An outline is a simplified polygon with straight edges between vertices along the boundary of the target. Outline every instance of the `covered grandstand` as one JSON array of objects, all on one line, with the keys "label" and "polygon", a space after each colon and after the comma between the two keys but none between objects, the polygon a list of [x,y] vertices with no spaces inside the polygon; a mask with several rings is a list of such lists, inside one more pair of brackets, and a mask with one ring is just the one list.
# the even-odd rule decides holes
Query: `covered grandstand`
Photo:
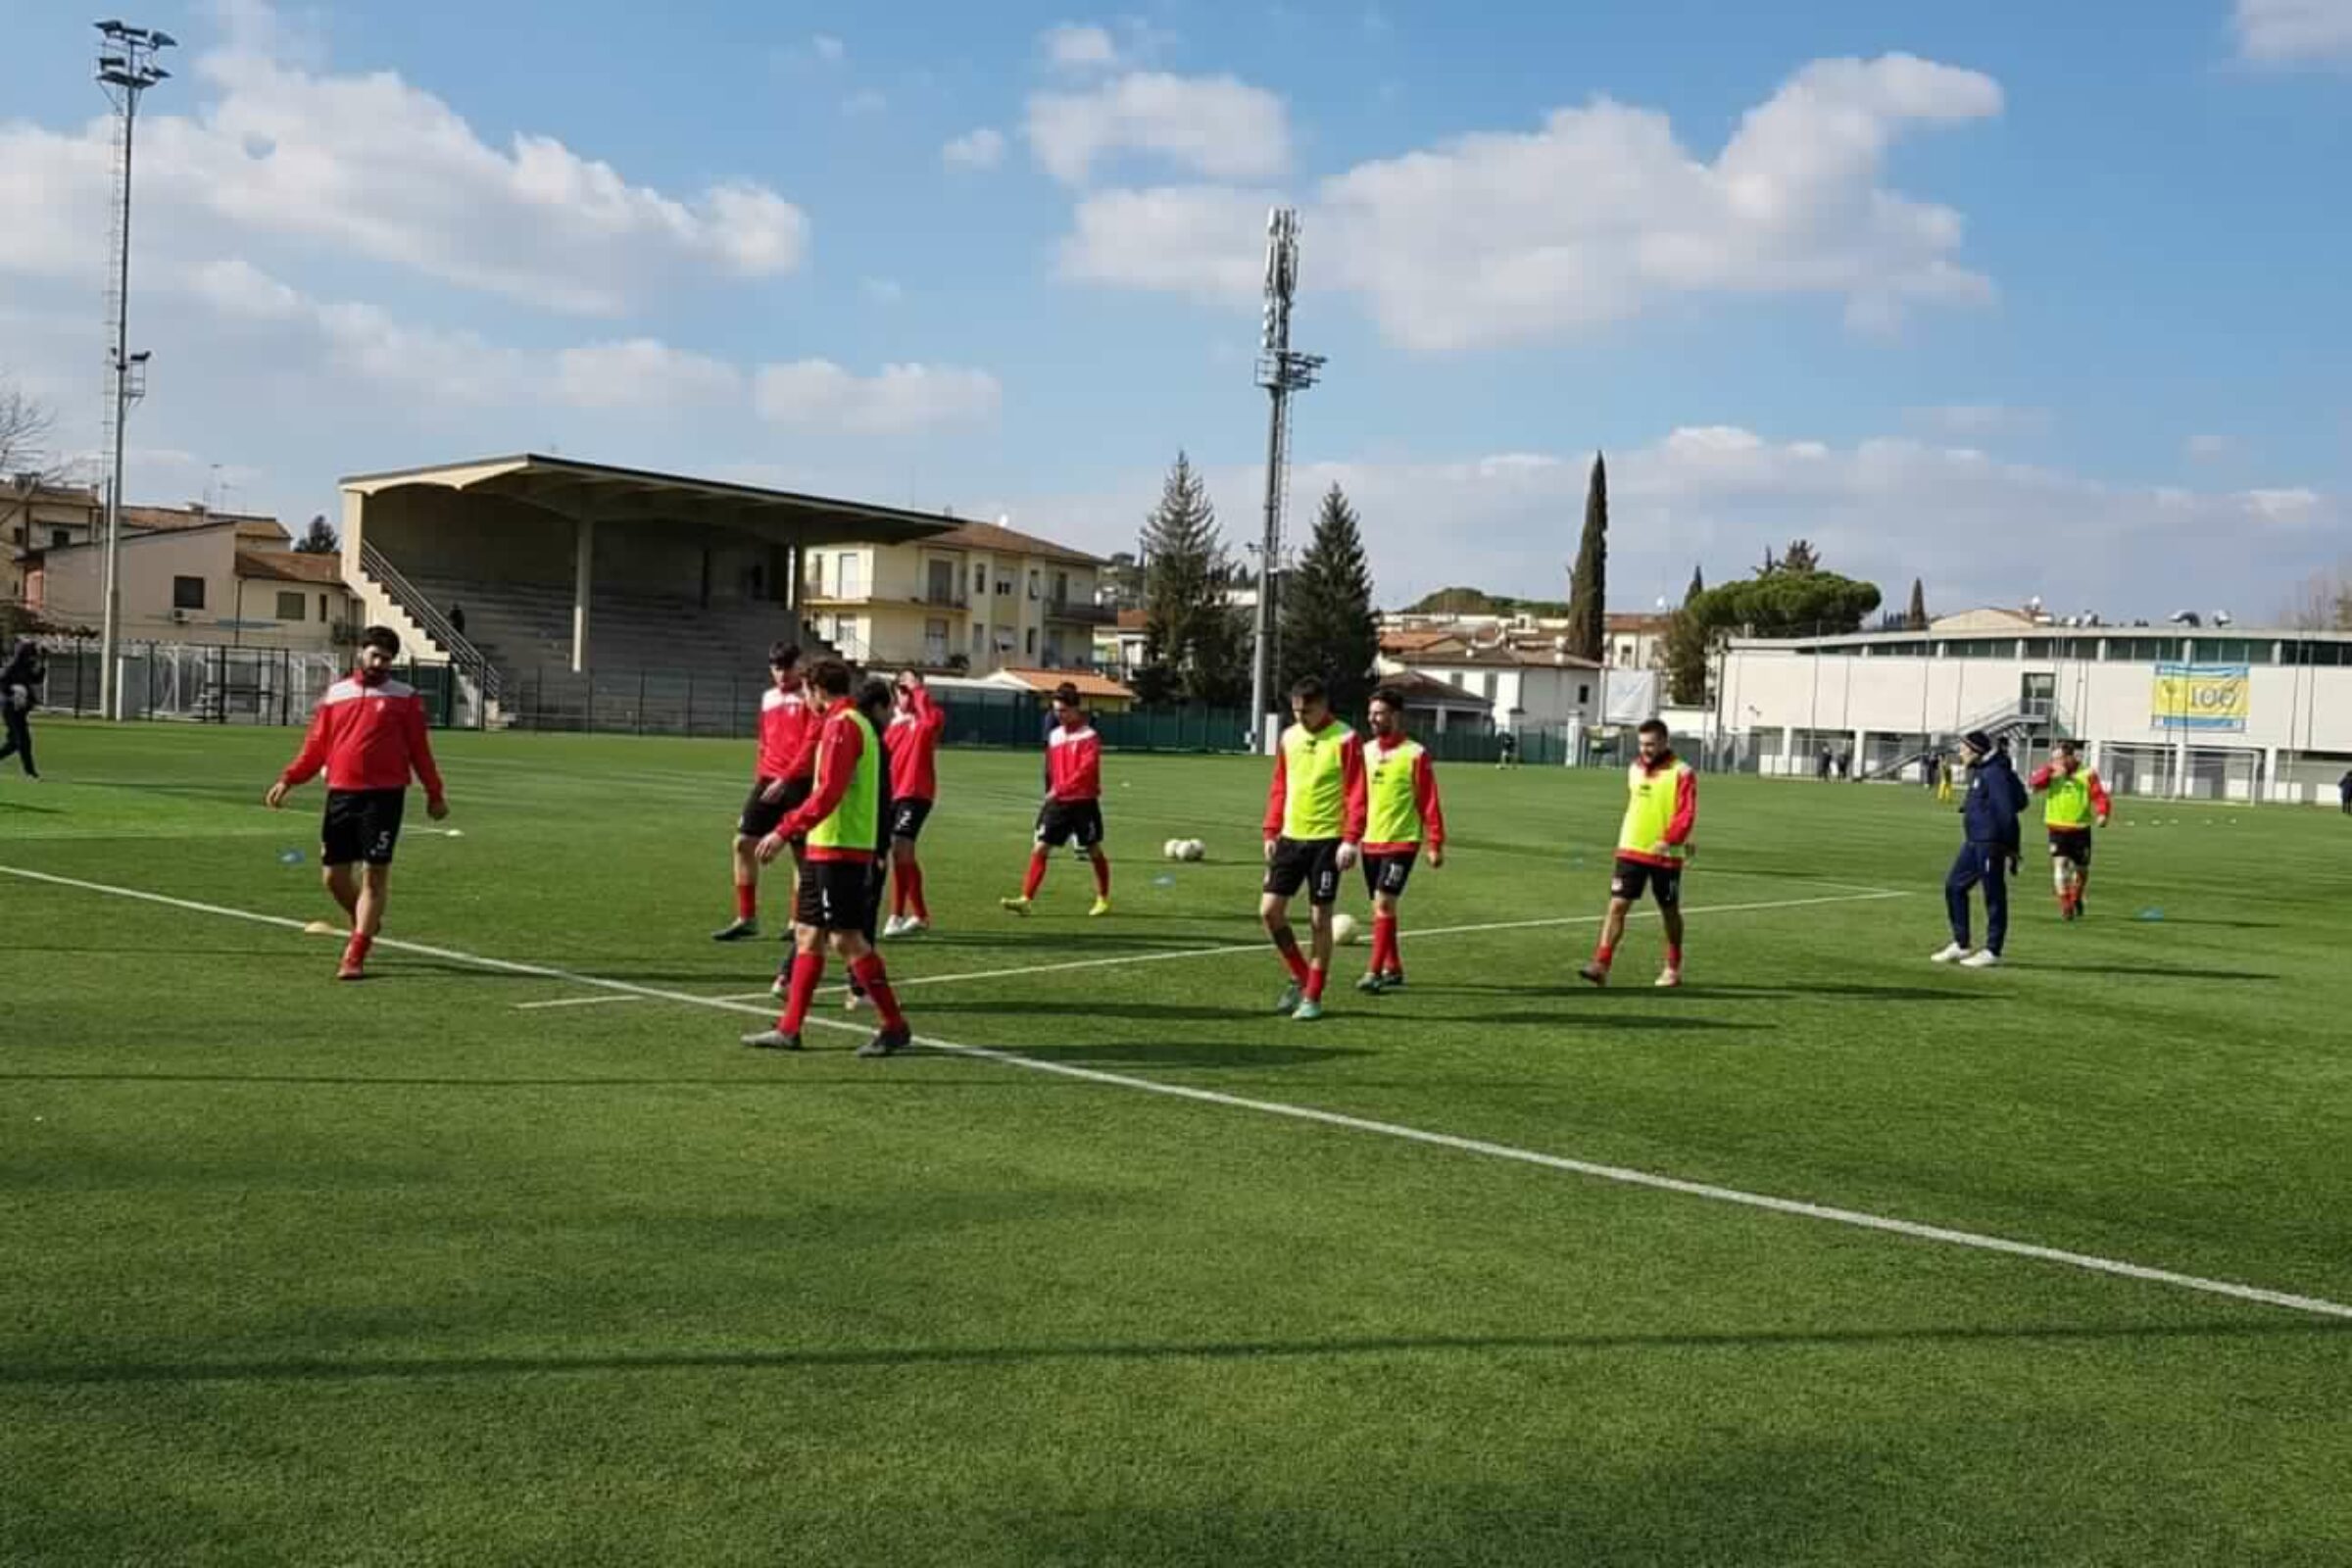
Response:
[{"label": "covered grandstand", "polygon": [[904,544],[953,531],[959,519],[888,507],[526,454],[445,466],[356,475],[342,479],[344,569],[368,620],[393,625],[420,658],[447,661],[457,671],[466,722],[572,728],[597,720],[663,731],[736,733],[744,702],[757,702],[765,648],[779,637],[826,647],[804,618],[800,563],[807,548],[838,543]]}]

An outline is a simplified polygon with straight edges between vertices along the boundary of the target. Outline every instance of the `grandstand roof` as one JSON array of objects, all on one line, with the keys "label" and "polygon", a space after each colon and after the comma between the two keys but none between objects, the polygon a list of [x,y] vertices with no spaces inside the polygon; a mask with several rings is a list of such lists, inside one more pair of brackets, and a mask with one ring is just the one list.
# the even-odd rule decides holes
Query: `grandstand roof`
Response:
[{"label": "grandstand roof", "polygon": [[760,534],[773,529],[780,541],[803,545],[842,542],[906,543],[947,533],[960,526],[956,518],[877,505],[526,453],[439,466],[350,475],[340,481],[342,489],[367,495],[405,487],[437,488],[514,501],[568,516],[594,515],[599,521],[690,521],[724,524]]}]

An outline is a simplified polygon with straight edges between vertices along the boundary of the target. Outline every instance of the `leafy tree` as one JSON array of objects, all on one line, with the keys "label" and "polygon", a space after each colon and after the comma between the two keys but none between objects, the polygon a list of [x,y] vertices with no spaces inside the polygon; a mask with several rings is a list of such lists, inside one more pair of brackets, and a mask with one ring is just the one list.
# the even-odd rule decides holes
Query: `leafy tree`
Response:
[{"label": "leafy tree", "polygon": [[1930,629],[1930,619],[1925,599],[1923,579],[1915,578],[1910,597],[1906,629],[1913,631],[1924,631]]},{"label": "leafy tree", "polygon": [[297,553],[324,555],[339,553],[340,548],[339,537],[322,514],[314,515],[302,537],[294,547]]},{"label": "leafy tree", "polygon": [[1225,595],[1232,568],[1203,481],[1181,451],[1165,479],[1159,504],[1146,521],[1142,542],[1149,564],[1144,594],[1146,624],[1144,667],[1138,671],[1138,689],[1213,705],[1242,701],[1249,684],[1247,635]]},{"label": "leafy tree", "polygon": [[1361,540],[1358,517],[1337,483],[1324,496],[1310,542],[1289,585],[1282,607],[1280,685],[1284,688],[1308,673],[1324,678],[1335,710],[1345,716],[1360,712],[1374,685],[1373,667],[1379,652],[1379,629],[1373,607],[1373,582]]},{"label": "leafy tree", "polygon": [[1590,475],[1585,521],[1572,576],[1567,634],[1568,652],[1573,657],[1598,662],[1605,651],[1606,532],[1608,519],[1605,461],[1597,452]]},{"label": "leafy tree", "polygon": [[1778,566],[1778,570],[1788,573],[1811,573],[1821,570],[1817,552],[1808,539],[1799,538],[1790,542]]},{"label": "leafy tree", "polygon": [[1822,570],[1789,570],[1785,563],[1771,572],[1704,591],[1686,603],[1670,631],[1668,647],[1669,687],[1677,703],[1703,703],[1707,698],[1708,660],[1717,642],[1727,636],[1795,637],[1858,631],[1883,602],[1879,586]]}]

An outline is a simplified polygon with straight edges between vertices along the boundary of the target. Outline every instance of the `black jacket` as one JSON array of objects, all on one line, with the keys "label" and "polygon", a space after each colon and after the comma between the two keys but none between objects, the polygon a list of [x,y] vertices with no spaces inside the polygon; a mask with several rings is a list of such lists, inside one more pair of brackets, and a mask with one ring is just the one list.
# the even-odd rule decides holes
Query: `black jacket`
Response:
[{"label": "black jacket", "polygon": [[26,643],[18,647],[0,671],[0,689],[21,685],[36,691],[46,679],[45,658],[37,645]]},{"label": "black jacket", "polygon": [[1997,845],[2016,852],[2022,844],[2020,817],[2029,805],[2030,796],[2006,753],[1996,752],[1970,765],[1961,809],[1969,843]]}]

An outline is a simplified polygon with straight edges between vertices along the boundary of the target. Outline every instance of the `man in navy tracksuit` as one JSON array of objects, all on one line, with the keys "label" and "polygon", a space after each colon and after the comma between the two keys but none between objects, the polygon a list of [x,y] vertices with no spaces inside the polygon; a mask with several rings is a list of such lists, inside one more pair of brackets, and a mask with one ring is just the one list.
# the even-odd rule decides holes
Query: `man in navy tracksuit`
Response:
[{"label": "man in navy tracksuit", "polygon": [[[2020,816],[2031,799],[2006,751],[1998,751],[1983,732],[1973,732],[1963,740],[1967,778],[1961,808],[1967,838],[1947,877],[1945,891],[1952,935],[1951,944],[1934,956],[1935,961],[1978,969],[1995,967],[2002,959],[2008,921],[2007,877],[2018,869],[2021,848]],[[1971,952],[1970,894],[1982,883],[1987,916],[1984,948]]]}]

